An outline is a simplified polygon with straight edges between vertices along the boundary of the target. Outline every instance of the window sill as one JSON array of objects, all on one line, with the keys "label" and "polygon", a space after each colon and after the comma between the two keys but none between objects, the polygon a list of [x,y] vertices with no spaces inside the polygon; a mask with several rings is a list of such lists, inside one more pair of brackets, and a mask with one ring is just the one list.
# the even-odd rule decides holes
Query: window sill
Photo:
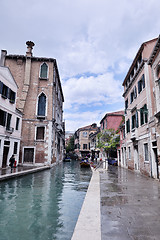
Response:
[{"label": "window sill", "polygon": [[46,78],[39,77],[39,80],[43,80],[48,81],[50,79]]},{"label": "window sill", "polygon": [[149,164],[151,162],[147,161],[144,161],[144,164]]},{"label": "window sill", "polygon": [[1,95],[2,98],[7,99],[7,96],[3,95]]},{"label": "window sill", "polygon": [[12,100],[8,101],[12,104],[16,103],[14,102],[16,101],[10,101]]},{"label": "window sill", "polygon": [[37,139],[34,141],[39,142],[45,142],[45,140],[43,139]]},{"label": "window sill", "polygon": [[46,119],[46,116],[37,116],[37,119],[44,120]]}]

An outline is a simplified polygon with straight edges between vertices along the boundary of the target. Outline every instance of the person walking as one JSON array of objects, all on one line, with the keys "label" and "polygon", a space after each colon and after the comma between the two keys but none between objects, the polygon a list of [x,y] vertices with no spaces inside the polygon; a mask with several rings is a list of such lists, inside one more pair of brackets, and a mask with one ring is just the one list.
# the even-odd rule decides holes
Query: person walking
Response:
[{"label": "person walking", "polygon": [[14,166],[15,160],[15,159],[14,155],[12,155],[9,161],[10,162],[9,166],[11,167],[11,174]]}]

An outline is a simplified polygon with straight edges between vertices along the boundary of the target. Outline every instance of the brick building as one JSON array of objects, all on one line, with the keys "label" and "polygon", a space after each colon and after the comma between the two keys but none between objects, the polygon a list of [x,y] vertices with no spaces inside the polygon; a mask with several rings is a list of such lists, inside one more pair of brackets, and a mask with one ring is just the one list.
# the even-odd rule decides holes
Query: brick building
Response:
[{"label": "brick building", "polygon": [[26,55],[8,55],[6,50],[1,50],[1,66],[5,66],[9,68],[18,86],[17,99],[16,107],[23,113],[22,130],[22,138],[20,150],[20,163],[25,164],[33,164],[37,165],[52,164],[63,159],[64,139],[63,107],[64,99],[59,75],[56,60],[52,58],[38,57],[34,57],[32,54],[34,43],[28,40],[27,45],[27,50]]},{"label": "brick building", "polygon": [[117,111],[115,112],[107,113],[100,122],[100,127],[101,131],[105,129],[111,129],[118,130],[120,124],[124,115],[124,111]]},{"label": "brick building", "polygon": [[[115,111],[117,112],[113,112],[105,114],[105,115],[100,122],[100,130],[102,131],[106,129],[114,129],[116,131],[118,130],[121,123],[123,119],[124,115],[124,111]],[[105,153],[102,148],[100,151],[99,157],[103,159],[106,159],[107,157],[106,153]],[[111,153],[112,157],[117,158],[117,152],[115,149],[115,152]]]}]

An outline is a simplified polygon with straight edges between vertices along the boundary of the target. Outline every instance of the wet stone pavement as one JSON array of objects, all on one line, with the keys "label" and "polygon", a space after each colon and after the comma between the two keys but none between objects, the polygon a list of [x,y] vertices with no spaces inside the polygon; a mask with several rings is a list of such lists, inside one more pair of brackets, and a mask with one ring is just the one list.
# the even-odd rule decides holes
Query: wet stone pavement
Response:
[{"label": "wet stone pavement", "polygon": [[109,170],[105,172],[100,172],[100,184],[101,206],[101,218],[102,240],[160,240],[160,182],[125,169],[113,166],[109,166]]}]

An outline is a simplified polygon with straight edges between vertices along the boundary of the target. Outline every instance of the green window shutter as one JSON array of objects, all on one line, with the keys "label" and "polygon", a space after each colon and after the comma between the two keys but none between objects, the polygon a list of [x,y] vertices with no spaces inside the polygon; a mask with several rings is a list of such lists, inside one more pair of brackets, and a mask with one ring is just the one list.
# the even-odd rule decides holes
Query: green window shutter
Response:
[{"label": "green window shutter", "polygon": [[148,114],[147,105],[145,103],[144,108],[144,113],[145,123],[149,122],[148,121]]},{"label": "green window shutter", "polygon": [[138,110],[136,113],[136,128],[140,127],[139,126],[138,117]]},{"label": "green window shutter", "polygon": [[144,111],[142,107],[140,110],[140,115],[141,125],[145,124],[144,123],[144,112],[143,114]]}]

